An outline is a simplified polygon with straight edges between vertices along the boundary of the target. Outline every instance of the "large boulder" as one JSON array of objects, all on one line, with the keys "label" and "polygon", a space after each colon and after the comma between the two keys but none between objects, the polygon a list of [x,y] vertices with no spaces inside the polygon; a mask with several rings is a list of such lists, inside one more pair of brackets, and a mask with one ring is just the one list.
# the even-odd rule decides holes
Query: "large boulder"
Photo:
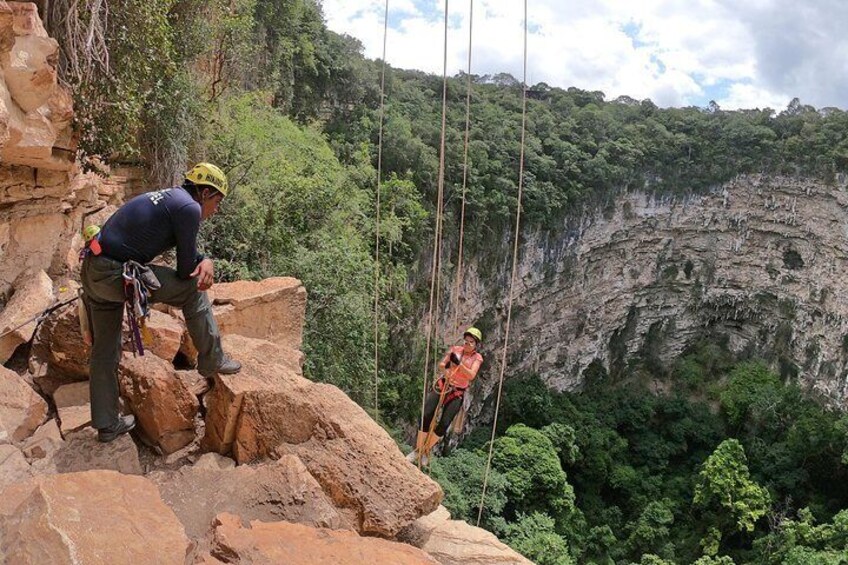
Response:
[{"label": "large boulder", "polygon": [[[0,291],[7,295],[13,288],[14,283],[24,272],[34,272],[51,267],[56,255],[68,239],[67,233],[73,230],[70,217],[58,211],[58,200],[67,188],[67,173],[60,174],[49,171],[36,171],[28,167],[7,167],[4,162],[0,167],[0,207],[5,207],[0,215]],[[10,209],[6,204],[13,204]]]},{"label": "large boulder", "polygon": [[459,520],[451,520],[449,512],[441,505],[438,510],[417,520],[397,536],[399,540],[420,548],[433,557],[442,565],[532,565],[532,562],[513,550],[502,542],[492,533]]},{"label": "large boulder", "polygon": [[356,529],[361,533],[390,537],[419,517],[435,510],[443,497],[439,486],[408,463],[390,436],[368,416],[366,412],[334,386],[314,383],[296,374],[285,361],[288,350],[270,343],[237,336],[228,336],[224,348],[243,363],[242,371],[237,375],[217,377],[215,387],[207,394],[206,435],[202,443],[206,449],[223,454],[231,452],[240,463],[289,455],[297,456],[339,508],[349,509],[357,515]]},{"label": "large boulder", "polygon": [[36,321],[34,320],[20,327],[20,325],[34,317],[53,304],[54,296],[52,279],[43,271],[39,270],[36,274],[29,273],[19,276],[14,285],[14,294],[0,314],[0,364],[5,363],[12,355],[18,346],[29,341],[33,337],[36,327]]},{"label": "large boulder", "polygon": [[0,492],[0,499],[6,499],[0,506],[0,553],[8,563],[31,564],[51,563],[62,564],[128,564],[149,563],[183,565],[189,550],[189,541],[178,519],[160,498],[156,486],[145,478],[124,475],[109,471],[91,471],[80,473],[39,477]]},{"label": "large boulder", "polygon": [[7,443],[20,442],[31,435],[45,420],[48,408],[46,402],[16,373],[0,365],[0,444]]},{"label": "large boulder", "polygon": [[[78,306],[76,302],[56,310],[41,324],[36,332],[30,354],[29,369],[39,387],[50,392],[58,386],[69,382],[87,379],[89,374],[88,362],[91,348],[83,342],[79,323]],[[46,386],[39,381],[50,381],[51,386]]]},{"label": "large boulder", "polygon": [[130,410],[136,417],[141,432],[165,453],[170,454],[184,447],[193,441],[196,435],[194,421],[199,409],[199,403],[196,396],[191,392],[188,385],[170,363],[153,355],[135,356],[125,352],[119,368],[121,391],[128,404]]},{"label": "large boulder", "polygon": [[215,317],[223,336],[233,334],[262,339],[295,350],[301,349],[306,306],[306,290],[298,279],[287,277],[274,277],[258,281],[239,281],[214,285],[208,293],[214,307]]},{"label": "large boulder", "polygon": [[184,467],[174,472],[157,472],[147,476],[157,484],[163,499],[180,519],[191,538],[199,538],[208,533],[215,516],[222,512],[228,512],[249,520],[275,521],[284,520],[316,527],[351,528],[352,524],[334,506],[300,460],[291,455],[269,464],[223,469],[210,464]]},{"label": "large boulder", "polygon": [[239,518],[231,514],[221,514],[216,518],[212,555],[225,563],[284,563],[288,565],[309,565],[328,563],[336,565],[436,565],[435,561],[420,550],[408,545],[375,538],[360,537],[354,532],[341,530],[317,529],[302,525],[285,522],[268,523],[252,520],[248,526],[244,526]]}]

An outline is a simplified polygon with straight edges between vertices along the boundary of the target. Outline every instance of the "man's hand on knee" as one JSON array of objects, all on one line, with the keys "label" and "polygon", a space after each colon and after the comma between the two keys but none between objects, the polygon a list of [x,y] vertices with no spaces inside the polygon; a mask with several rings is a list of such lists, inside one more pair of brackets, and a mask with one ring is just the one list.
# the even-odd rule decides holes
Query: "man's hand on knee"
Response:
[{"label": "man's hand on knee", "polygon": [[197,279],[197,285],[199,290],[204,291],[208,290],[214,283],[214,268],[212,260],[207,258],[200,262],[190,276]]}]

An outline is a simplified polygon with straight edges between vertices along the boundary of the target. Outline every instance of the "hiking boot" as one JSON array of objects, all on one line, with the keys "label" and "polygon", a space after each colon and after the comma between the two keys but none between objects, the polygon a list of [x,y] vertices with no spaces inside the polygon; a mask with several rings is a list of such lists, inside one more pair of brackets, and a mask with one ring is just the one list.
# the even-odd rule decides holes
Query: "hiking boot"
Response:
[{"label": "hiking boot", "polygon": [[117,423],[107,428],[102,428],[98,430],[98,440],[104,443],[111,442],[119,436],[130,431],[135,428],[136,422],[134,415],[127,415],[119,418]]},{"label": "hiking boot", "polygon": [[201,372],[201,375],[209,379],[213,378],[215,374],[222,375],[231,375],[240,372],[241,368],[241,363],[231,358],[225,356],[216,370],[211,372]]},{"label": "hiking boot", "polygon": [[239,373],[242,367],[241,363],[231,358],[225,356],[221,364],[217,370],[217,374],[228,375]]}]

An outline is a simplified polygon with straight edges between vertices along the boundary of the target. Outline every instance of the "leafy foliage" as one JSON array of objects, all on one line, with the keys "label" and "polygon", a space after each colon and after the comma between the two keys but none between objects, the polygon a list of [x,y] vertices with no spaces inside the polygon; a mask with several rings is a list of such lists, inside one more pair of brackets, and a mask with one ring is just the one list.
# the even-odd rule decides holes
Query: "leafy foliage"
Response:
[{"label": "leafy foliage", "polygon": [[[601,380],[580,393],[557,393],[547,389],[536,375],[507,382],[504,391],[502,436],[496,439],[495,458],[501,457],[497,470],[507,480],[506,499],[500,520],[490,520],[488,524],[521,551],[530,551],[527,540],[507,537],[505,533],[535,512],[553,522],[553,533],[561,537],[575,563],[830,563],[846,556],[842,529],[848,497],[841,488],[846,440],[844,418],[823,407],[756,361],[735,362],[721,346],[705,340],[661,371],[662,378],[671,378],[669,391],[659,396],[647,390],[642,367],[636,364],[617,381]],[[565,516],[557,514],[554,491],[539,485],[558,483],[558,474],[549,457],[556,454],[575,496]],[[443,468],[450,466],[452,455],[439,461]],[[539,524],[538,529],[547,536],[551,531]],[[691,379],[678,378],[684,369]],[[815,509],[797,511],[810,503]],[[816,526],[814,515],[826,522]]]},{"label": "leafy foliage", "polygon": [[[343,167],[317,131],[300,128],[253,94],[235,98],[222,98],[213,131],[208,134],[208,155],[222,166],[232,180],[232,195],[225,201],[221,212],[204,226],[208,251],[217,259],[218,271],[226,278],[260,278],[282,274],[300,278],[310,291],[304,340],[307,375],[337,385],[364,404],[370,396],[373,378],[373,280],[375,269],[371,248],[372,223],[364,219],[371,216],[372,195],[356,182],[360,179]],[[395,180],[386,186],[395,205],[384,221],[392,230],[385,243],[397,250],[409,245],[408,237],[425,217],[410,185]],[[390,313],[399,281],[405,279],[404,270],[387,261],[379,284]]]},{"label": "leafy foliage", "polygon": [[708,509],[718,509],[719,521],[725,523],[730,530],[752,532],[756,522],[765,515],[769,507],[769,495],[766,490],[751,480],[743,447],[738,440],[728,439],[721,443],[706,461],[699,475],[699,481],[696,486],[693,501],[695,505]]}]

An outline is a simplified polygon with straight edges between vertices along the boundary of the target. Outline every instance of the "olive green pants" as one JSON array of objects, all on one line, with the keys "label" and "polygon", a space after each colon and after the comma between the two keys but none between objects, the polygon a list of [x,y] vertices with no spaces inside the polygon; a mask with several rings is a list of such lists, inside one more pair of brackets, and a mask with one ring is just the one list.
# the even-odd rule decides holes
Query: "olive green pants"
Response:
[{"label": "olive green pants", "polygon": [[[84,291],[84,298],[88,309],[93,340],[90,361],[90,389],[92,426],[99,429],[112,427],[118,420],[119,387],[117,377],[117,370],[121,355],[124,302],[122,263],[103,256],[90,255],[83,262],[81,269],[81,280]],[[198,352],[198,371],[204,374],[212,374],[222,362],[223,356],[219,331],[213,316],[211,305],[205,292],[198,291],[196,279],[180,279],[174,269],[161,266],[149,265],[161,283],[161,288],[151,293],[150,302],[158,302],[182,308],[188,331]]]}]

